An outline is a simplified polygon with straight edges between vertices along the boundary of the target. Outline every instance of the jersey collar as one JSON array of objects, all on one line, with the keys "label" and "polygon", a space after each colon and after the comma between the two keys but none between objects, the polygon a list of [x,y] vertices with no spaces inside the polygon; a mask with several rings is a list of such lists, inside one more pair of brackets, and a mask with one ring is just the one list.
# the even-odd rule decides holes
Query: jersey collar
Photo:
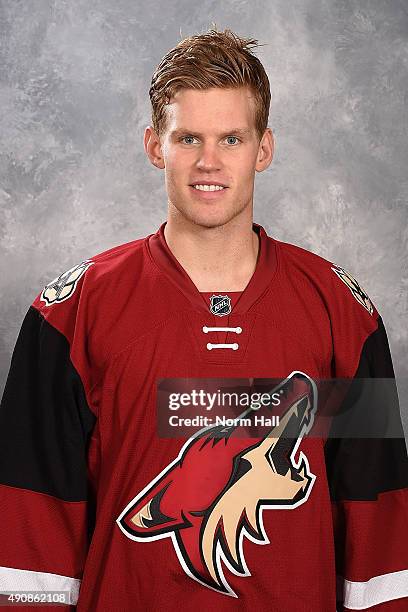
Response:
[{"label": "jersey collar", "polygon": [[[263,227],[257,223],[253,223],[253,229],[259,236],[259,248],[256,268],[249,282],[236,303],[233,310],[233,314],[240,314],[247,311],[258,301],[268,288],[277,270],[278,264],[278,249],[277,241],[268,235]],[[151,258],[161,270],[183,293],[187,297],[194,307],[208,313],[208,300],[197,288],[185,270],[170,250],[165,239],[164,229],[167,222],[163,222],[155,234],[149,235],[146,239],[146,245]]]}]

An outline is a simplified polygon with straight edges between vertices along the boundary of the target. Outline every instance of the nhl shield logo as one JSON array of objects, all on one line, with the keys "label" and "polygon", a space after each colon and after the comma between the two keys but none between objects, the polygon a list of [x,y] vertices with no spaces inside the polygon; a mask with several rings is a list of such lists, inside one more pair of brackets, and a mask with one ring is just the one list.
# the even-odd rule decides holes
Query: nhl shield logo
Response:
[{"label": "nhl shield logo", "polygon": [[228,295],[212,295],[210,298],[210,312],[215,315],[219,316],[223,316],[228,315],[231,311],[231,300]]}]

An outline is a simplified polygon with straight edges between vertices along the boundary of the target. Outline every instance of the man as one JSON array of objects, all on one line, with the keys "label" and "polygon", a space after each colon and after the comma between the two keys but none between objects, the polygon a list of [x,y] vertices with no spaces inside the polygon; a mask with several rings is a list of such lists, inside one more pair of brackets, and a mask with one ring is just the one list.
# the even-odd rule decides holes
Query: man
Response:
[{"label": "man", "polygon": [[[343,378],[354,383],[364,378],[395,380],[386,334],[380,315],[359,283],[345,269],[301,248],[269,237],[261,226],[253,222],[254,176],[271,165],[274,147],[272,131],[267,127],[270,97],[269,83],[261,63],[249,50],[257,41],[240,38],[229,31],[212,30],[182,41],[163,58],[151,82],[152,126],[146,127],[144,145],[150,161],[165,172],[168,206],[167,221],[153,234],[90,257],[46,285],[30,307],[17,340],[1,408],[0,488],[2,515],[0,592],[31,591],[51,602],[70,602],[78,611],[145,610],[261,610],[300,612],[373,609],[394,612],[408,609],[408,472],[404,438],[371,439],[307,436],[317,418],[319,379]],[[248,420],[210,421],[211,406],[193,402],[233,389],[242,393],[263,388],[274,406],[251,403],[239,410]],[[202,424],[206,413],[205,426],[190,428],[194,417]],[[189,397],[197,408],[187,411]],[[263,425],[254,427],[256,413]],[[272,420],[275,405],[280,419]]]}]

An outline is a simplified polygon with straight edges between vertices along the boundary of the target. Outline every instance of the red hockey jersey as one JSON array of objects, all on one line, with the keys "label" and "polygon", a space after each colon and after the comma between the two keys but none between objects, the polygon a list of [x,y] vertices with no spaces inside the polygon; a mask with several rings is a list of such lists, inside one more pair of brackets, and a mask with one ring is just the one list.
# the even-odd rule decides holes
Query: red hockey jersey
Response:
[{"label": "red hockey jersey", "polygon": [[[83,261],[49,283],[34,300],[26,315],[15,346],[0,410],[0,593],[20,592],[44,602],[57,602],[52,593],[68,593],[71,608],[83,612],[182,610],[328,612],[365,609],[393,612],[408,610],[408,463],[404,436],[383,439],[301,435],[311,426],[318,399],[316,379],[395,378],[386,333],[380,315],[359,282],[344,269],[307,250],[270,237],[260,225],[252,224],[261,245],[255,271],[244,292],[200,293],[165,243],[164,223],[156,233],[109,250]],[[272,378],[280,381],[275,390],[282,398],[280,423],[269,427],[265,436],[243,436],[238,425],[205,425],[189,435],[160,436],[158,416],[167,418],[158,400],[160,384],[183,391],[189,381],[228,379],[239,385]]]}]

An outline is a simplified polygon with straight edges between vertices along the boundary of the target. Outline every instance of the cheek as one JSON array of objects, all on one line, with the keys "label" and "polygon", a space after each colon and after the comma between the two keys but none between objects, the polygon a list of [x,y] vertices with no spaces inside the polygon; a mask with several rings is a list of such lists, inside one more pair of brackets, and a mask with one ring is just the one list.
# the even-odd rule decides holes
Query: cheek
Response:
[{"label": "cheek", "polygon": [[185,174],[189,167],[189,161],[187,156],[179,152],[171,151],[166,155],[164,159],[166,167],[166,172],[170,175],[174,177],[182,177],[183,174]]},{"label": "cheek", "polygon": [[247,179],[249,175],[252,176],[255,172],[255,168],[257,157],[257,153],[251,150],[245,152],[241,152],[239,156],[234,161],[234,168],[235,172],[239,178],[243,178]]},{"label": "cheek", "polygon": [[179,190],[183,188],[188,182],[187,178],[188,174],[182,169],[178,163],[174,164],[174,159],[170,162],[166,163],[166,174],[165,179],[167,188],[173,190]]}]

